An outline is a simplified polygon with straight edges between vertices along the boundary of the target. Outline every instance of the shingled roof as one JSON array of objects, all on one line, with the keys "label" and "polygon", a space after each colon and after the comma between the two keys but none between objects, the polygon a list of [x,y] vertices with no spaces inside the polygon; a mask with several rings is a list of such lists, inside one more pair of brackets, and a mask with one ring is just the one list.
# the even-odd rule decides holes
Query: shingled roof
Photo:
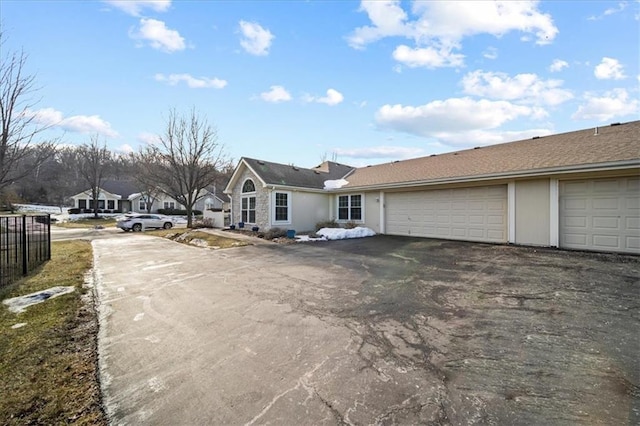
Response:
[{"label": "shingled roof", "polygon": [[359,168],[345,179],[349,182],[344,188],[363,188],[380,186],[436,182],[464,178],[488,177],[500,175],[516,175],[520,173],[532,174],[556,171],[584,166],[594,167],[598,165],[627,162],[634,163],[636,167],[640,165],[640,121],[632,122],[582,130],[478,148],[366,167]]},{"label": "shingled roof", "polygon": [[243,161],[253,170],[266,185],[274,185],[303,188],[320,189],[324,189],[324,182],[328,180],[337,180],[343,178],[355,169],[353,167],[333,162],[327,161],[314,168],[310,169],[249,158],[243,157]]}]

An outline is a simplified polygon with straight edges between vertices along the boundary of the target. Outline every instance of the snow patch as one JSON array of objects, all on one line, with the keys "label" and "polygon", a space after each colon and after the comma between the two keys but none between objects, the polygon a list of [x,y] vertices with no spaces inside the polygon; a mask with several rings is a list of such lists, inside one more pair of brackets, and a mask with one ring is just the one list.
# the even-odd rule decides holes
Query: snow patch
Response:
[{"label": "snow patch", "polygon": [[368,237],[376,235],[376,234],[372,229],[364,227],[356,227],[351,229],[337,228],[323,228],[315,233],[324,237],[329,240],[347,239]]},{"label": "snow patch", "polygon": [[337,180],[328,180],[324,181],[324,189],[327,190],[333,189],[337,189],[341,188],[349,183],[347,180],[343,179],[339,179]]},{"label": "snow patch", "polygon": [[17,297],[6,299],[2,303],[7,305],[9,310],[14,313],[19,313],[24,312],[27,307],[31,306],[61,295],[73,292],[76,288],[73,286],[56,286],[48,289]]}]

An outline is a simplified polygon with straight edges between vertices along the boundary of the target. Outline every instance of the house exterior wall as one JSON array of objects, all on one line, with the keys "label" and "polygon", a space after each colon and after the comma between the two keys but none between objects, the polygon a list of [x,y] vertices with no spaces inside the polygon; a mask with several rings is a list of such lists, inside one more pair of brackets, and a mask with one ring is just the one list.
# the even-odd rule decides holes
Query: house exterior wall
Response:
[{"label": "house exterior wall", "polygon": [[[286,226],[290,229],[294,229],[298,232],[315,231],[316,223],[325,221],[330,217],[329,195],[321,193],[314,193],[295,191],[291,192],[292,202],[291,214],[292,218],[291,224]],[[281,225],[272,225],[283,228],[285,227]]]},{"label": "house exterior wall", "polygon": [[[98,206],[100,206],[100,202],[104,202],[104,207],[99,207],[97,209],[104,210],[112,210],[114,211],[122,209],[120,197],[102,190],[98,195]],[[85,191],[85,192],[72,196],[75,208],[90,209],[90,205],[92,198],[91,191]],[[109,208],[109,201],[113,201],[113,208]],[[80,207],[81,200],[84,200],[84,207]]]},{"label": "house exterior wall", "polygon": [[379,190],[374,192],[369,192],[364,194],[364,222],[361,226],[367,227],[373,230],[374,232],[379,233],[381,232],[380,219],[380,194]]},{"label": "house exterior wall", "polygon": [[241,209],[242,187],[246,179],[252,179],[255,185],[256,209],[256,222],[250,225],[257,226],[264,230],[270,229],[270,191],[262,186],[261,182],[249,169],[245,169],[240,176],[236,184],[232,189],[232,203],[231,224],[236,225],[241,222]]},{"label": "house exterior wall", "polygon": [[550,179],[538,179],[537,180],[515,181],[515,244],[543,246],[550,246]]},{"label": "house exterior wall", "polygon": [[[152,206],[151,213],[158,213],[158,210],[164,208],[164,202],[173,202],[176,209],[184,209],[184,206],[180,204],[174,199],[165,195],[161,195],[156,197],[154,201]],[[140,209],[140,200],[143,195],[138,195],[134,197],[131,197],[129,201],[130,205],[130,212],[145,213],[149,211],[146,209]]]}]

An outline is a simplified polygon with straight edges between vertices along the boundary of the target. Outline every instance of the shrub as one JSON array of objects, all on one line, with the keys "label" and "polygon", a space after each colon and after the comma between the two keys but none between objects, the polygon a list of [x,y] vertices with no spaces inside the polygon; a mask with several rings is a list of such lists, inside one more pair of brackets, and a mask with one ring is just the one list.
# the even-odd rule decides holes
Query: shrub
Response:
[{"label": "shrub", "polygon": [[287,233],[286,230],[276,227],[274,227],[265,232],[261,233],[261,235],[264,239],[271,240],[275,239],[276,238],[281,238],[286,237]]},{"label": "shrub", "polygon": [[317,231],[323,228],[338,228],[341,226],[334,220],[328,220],[330,221],[326,221],[318,222],[316,225],[316,231]]},{"label": "shrub", "polygon": [[346,225],[344,227],[347,229],[353,229],[359,226],[356,222],[350,221],[344,224]]},{"label": "shrub", "polygon": [[69,210],[68,208],[68,213],[71,214],[80,214],[81,210],[78,208],[70,208]]}]

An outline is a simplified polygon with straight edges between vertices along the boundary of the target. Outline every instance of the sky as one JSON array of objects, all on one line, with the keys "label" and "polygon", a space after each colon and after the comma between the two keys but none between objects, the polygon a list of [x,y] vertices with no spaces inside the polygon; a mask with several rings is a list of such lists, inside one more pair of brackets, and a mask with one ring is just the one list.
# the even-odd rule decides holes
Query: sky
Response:
[{"label": "sky", "polygon": [[13,51],[22,51],[28,56],[24,71],[36,78],[35,104],[26,113],[49,129],[40,136],[69,144],[88,143],[95,134],[114,152],[130,152],[157,141],[171,110],[187,117],[192,110],[214,127],[227,156],[236,163],[242,156],[311,168],[325,160],[362,166],[640,119],[640,1],[630,1],[334,1],[79,1],[0,0],[0,20],[3,34],[2,57]]}]

